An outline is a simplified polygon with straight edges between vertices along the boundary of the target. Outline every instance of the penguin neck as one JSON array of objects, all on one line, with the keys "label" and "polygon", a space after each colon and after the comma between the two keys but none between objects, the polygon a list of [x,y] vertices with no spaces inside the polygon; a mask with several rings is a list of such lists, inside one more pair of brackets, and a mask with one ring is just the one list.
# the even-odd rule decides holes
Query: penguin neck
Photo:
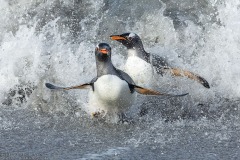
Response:
[{"label": "penguin neck", "polygon": [[109,60],[105,61],[98,61],[96,62],[97,64],[96,63],[97,67],[97,76],[100,77],[100,76],[109,74],[114,75],[116,73],[116,69],[113,65],[111,61],[112,60]]},{"label": "penguin neck", "polygon": [[150,54],[145,51],[143,47],[132,47],[134,48],[129,48],[128,51],[128,57],[135,56],[140,58],[144,60],[149,63],[150,61]]}]

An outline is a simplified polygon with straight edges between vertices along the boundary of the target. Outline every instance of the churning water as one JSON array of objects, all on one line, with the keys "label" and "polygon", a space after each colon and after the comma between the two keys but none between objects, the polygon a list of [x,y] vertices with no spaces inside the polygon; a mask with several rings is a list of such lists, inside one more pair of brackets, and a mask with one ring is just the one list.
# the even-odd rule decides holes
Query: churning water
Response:
[{"label": "churning water", "polygon": [[[240,0],[154,0],[150,1],[138,0],[87,0],[42,0],[0,0],[0,134],[0,159],[128,159],[240,159],[240,24]],[[44,82],[51,82],[64,86],[76,85],[90,81],[96,74],[94,51],[96,44],[100,42],[107,42],[112,46],[113,52],[112,58],[115,66],[122,69],[126,58],[126,49],[116,42],[111,41],[109,36],[113,34],[121,34],[129,31],[137,33],[142,39],[147,51],[165,57],[171,65],[198,73],[210,83],[211,88],[207,89],[196,83],[184,78],[175,78],[167,75],[163,77],[159,76],[154,87],[161,91],[172,93],[182,93],[189,92],[188,96],[178,98],[138,96],[138,99],[127,114],[134,119],[135,124],[114,124],[92,119],[85,111],[88,101],[87,90],[80,90],[52,92],[44,87]],[[139,112],[145,110],[144,114]]]}]

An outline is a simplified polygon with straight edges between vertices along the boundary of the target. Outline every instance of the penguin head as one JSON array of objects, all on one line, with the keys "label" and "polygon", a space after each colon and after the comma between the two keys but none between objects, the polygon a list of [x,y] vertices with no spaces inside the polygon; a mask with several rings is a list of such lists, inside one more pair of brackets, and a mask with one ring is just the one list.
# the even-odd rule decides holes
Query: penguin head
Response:
[{"label": "penguin head", "polygon": [[143,48],[142,42],[140,38],[137,34],[133,33],[123,33],[125,34],[117,35],[112,35],[109,37],[113,40],[115,40],[121,43],[129,49],[133,49],[137,47],[139,48]]},{"label": "penguin head", "polygon": [[105,43],[101,43],[97,45],[95,51],[95,55],[97,60],[102,61],[106,61],[111,59],[111,46],[110,48],[109,44]]}]

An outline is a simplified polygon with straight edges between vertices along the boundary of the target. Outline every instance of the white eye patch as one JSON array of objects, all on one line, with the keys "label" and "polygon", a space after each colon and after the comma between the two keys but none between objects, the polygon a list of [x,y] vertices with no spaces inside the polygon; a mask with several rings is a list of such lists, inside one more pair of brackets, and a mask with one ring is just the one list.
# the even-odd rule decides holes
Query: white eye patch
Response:
[{"label": "white eye patch", "polygon": [[131,33],[130,32],[129,37],[135,37],[137,35],[135,33]]}]

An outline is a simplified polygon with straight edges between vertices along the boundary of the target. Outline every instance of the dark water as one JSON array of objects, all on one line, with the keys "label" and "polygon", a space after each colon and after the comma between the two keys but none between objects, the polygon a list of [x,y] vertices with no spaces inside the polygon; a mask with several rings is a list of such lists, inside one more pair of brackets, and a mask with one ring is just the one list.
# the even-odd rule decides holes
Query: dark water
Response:
[{"label": "dark water", "polygon": [[[240,97],[240,67],[239,63],[240,57],[240,2],[236,0],[177,1],[167,0],[146,2],[142,0],[125,1],[103,0],[98,2],[77,0],[73,1],[63,1],[59,0],[49,1],[9,1],[1,0],[0,13],[0,118],[0,159],[40,159],[170,159],[240,159],[240,119]],[[200,74],[209,81],[211,88],[207,90],[198,84],[185,79],[174,78],[169,76],[159,77],[154,87],[173,93],[183,93],[188,92],[189,96],[179,98],[153,97],[146,97],[138,96],[136,103],[127,114],[133,118],[134,124],[114,124],[90,118],[85,111],[86,105],[88,104],[87,91],[51,92],[44,87],[45,81],[67,86],[87,82],[95,76],[95,63],[93,52],[96,44],[100,42],[107,42],[113,47],[113,62],[118,68],[122,68],[125,61],[126,49],[109,39],[109,35],[123,33],[129,31],[135,32],[140,35],[147,51],[163,56],[174,66],[190,70]],[[145,112],[142,116],[140,112],[143,108]]]},{"label": "dark water", "polygon": [[193,121],[182,120],[171,123],[167,123],[160,119],[155,121],[147,121],[145,117],[139,120],[136,124],[126,125],[108,124],[90,120],[85,117],[77,117],[73,115],[65,116],[40,115],[38,113],[27,110],[21,111],[6,110],[1,113],[1,118],[4,122],[5,127],[1,127],[1,159],[140,159],[217,159],[239,159],[239,126],[236,122],[229,121],[225,123],[217,121],[211,121],[204,119]]}]

